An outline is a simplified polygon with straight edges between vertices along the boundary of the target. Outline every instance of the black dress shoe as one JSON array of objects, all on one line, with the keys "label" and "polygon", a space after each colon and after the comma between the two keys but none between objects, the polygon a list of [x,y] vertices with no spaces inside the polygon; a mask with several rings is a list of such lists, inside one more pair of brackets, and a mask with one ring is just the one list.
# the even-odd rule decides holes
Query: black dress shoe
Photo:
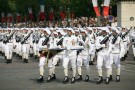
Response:
[{"label": "black dress shoe", "polygon": [[52,77],[53,76],[49,75],[47,81],[48,82],[52,81]]},{"label": "black dress shoe", "polygon": [[122,61],[124,61],[126,59],[123,57],[119,59]]},{"label": "black dress shoe", "polygon": [[120,82],[120,75],[117,75],[116,78],[116,82]]},{"label": "black dress shoe", "polygon": [[4,53],[2,51],[2,56],[4,56]]},{"label": "black dress shoe", "polygon": [[19,59],[22,59],[22,56],[19,56]]},{"label": "black dress shoe", "polygon": [[8,64],[9,63],[9,59],[7,59],[6,63]]},{"label": "black dress shoe", "polygon": [[59,66],[59,63],[58,63],[54,66]]},{"label": "black dress shoe", "polygon": [[71,84],[74,84],[75,82],[75,77],[72,77],[71,82]]},{"label": "black dress shoe", "polygon": [[107,77],[105,81],[105,84],[109,84],[109,77]]},{"label": "black dress shoe", "polygon": [[43,76],[40,75],[40,78],[36,81],[39,82],[43,82],[44,81]]},{"label": "black dress shoe", "polygon": [[54,74],[53,73],[52,80],[55,80],[56,79],[56,75]]},{"label": "black dress shoe", "polygon": [[89,65],[94,65],[93,61],[91,61],[90,60]]},{"label": "black dress shoe", "polygon": [[85,80],[85,82],[88,82],[89,80],[89,75],[86,75]]},{"label": "black dress shoe", "polygon": [[9,63],[12,63],[12,59],[9,59]]},{"label": "black dress shoe", "polygon": [[82,80],[82,75],[78,75],[77,79],[76,80],[77,82],[78,80],[78,82]]},{"label": "black dress shoe", "polygon": [[97,84],[99,84],[103,82],[103,79],[100,75],[99,78],[97,82]]},{"label": "black dress shoe", "polygon": [[5,55],[4,57],[6,59],[7,59]]},{"label": "black dress shoe", "polygon": [[112,75],[110,75],[109,80],[110,81],[114,80],[112,79]]},{"label": "black dress shoe", "polygon": [[34,58],[37,59],[38,57],[36,54]]},{"label": "black dress shoe", "polygon": [[30,57],[34,56],[32,55],[34,54],[30,54]]},{"label": "black dress shoe", "polygon": [[63,84],[65,84],[69,82],[69,78],[66,76],[65,75],[63,82]]},{"label": "black dress shoe", "polygon": [[26,59],[24,59],[24,63],[28,63],[28,60]]}]

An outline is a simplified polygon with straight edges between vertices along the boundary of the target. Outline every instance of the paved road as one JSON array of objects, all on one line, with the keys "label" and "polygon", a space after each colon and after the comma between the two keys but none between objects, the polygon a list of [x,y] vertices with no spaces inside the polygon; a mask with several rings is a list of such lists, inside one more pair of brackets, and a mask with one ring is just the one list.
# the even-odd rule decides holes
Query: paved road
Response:
[{"label": "paved road", "polygon": [[[36,82],[36,80],[39,76],[38,67],[38,63],[36,59],[30,58],[28,65],[22,62],[24,61],[15,56],[13,58],[13,63],[11,64],[6,64],[3,56],[0,55],[0,90],[78,90],[110,90],[133,90],[135,87],[135,61],[133,61],[133,54],[131,49],[125,62],[121,62],[122,66],[121,71],[121,82],[115,82],[115,72],[112,73],[114,73],[113,77],[113,81],[108,85],[107,85],[103,83],[99,85],[96,84],[96,81],[98,76],[96,68],[96,65],[91,66],[90,73],[90,81],[88,82],[80,81],[82,82],[76,82],[75,84],[71,84],[69,83],[65,85],[66,84],[62,84],[63,79],[64,75],[63,73],[63,69],[61,65],[56,68],[57,71],[56,72],[57,79],[56,80],[49,83],[46,82],[42,83],[41,84]],[[47,79],[48,74],[47,76],[48,70],[46,66],[45,73],[45,79]],[[83,78],[85,75],[85,71],[83,71]],[[71,71],[70,70],[69,73],[69,77],[71,73]],[[104,79],[105,77],[105,72],[103,72],[104,74]],[[115,68],[113,65],[113,69]]]}]

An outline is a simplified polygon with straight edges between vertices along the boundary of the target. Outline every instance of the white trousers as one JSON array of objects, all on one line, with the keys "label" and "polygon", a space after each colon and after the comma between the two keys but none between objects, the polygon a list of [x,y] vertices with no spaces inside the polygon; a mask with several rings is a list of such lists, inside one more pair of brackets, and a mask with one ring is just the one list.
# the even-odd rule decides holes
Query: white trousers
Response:
[{"label": "white trousers", "polygon": [[7,59],[12,59],[13,46],[13,43],[7,43],[5,46],[4,44],[5,48],[5,55]]},{"label": "white trousers", "polygon": [[84,62],[85,67],[89,67],[89,55],[84,55],[86,56],[82,55],[78,55],[77,60],[77,66],[80,67],[81,67],[83,62]]},{"label": "white trousers", "polygon": [[29,54],[30,46],[29,44],[23,44],[22,46],[23,58],[24,59],[28,59]]},{"label": "white trousers", "polygon": [[104,64],[106,68],[111,68],[111,62],[108,56],[106,55],[97,55],[97,69],[102,69],[103,64]]},{"label": "white trousers", "polygon": [[64,68],[68,68],[69,61],[71,63],[72,69],[76,68],[76,54],[74,55],[73,53],[72,55],[66,56],[63,58],[63,66]]},{"label": "white trousers", "polygon": [[120,54],[110,54],[111,65],[114,63],[117,68],[120,68],[121,64],[120,66]]},{"label": "white trousers", "polygon": [[133,54],[135,58],[135,47],[132,46],[133,50]]},{"label": "white trousers", "polygon": [[2,42],[0,42],[0,51],[2,51]]},{"label": "white trousers", "polygon": [[39,50],[38,45],[39,44],[34,43],[33,45],[33,49],[34,55],[38,55]]}]

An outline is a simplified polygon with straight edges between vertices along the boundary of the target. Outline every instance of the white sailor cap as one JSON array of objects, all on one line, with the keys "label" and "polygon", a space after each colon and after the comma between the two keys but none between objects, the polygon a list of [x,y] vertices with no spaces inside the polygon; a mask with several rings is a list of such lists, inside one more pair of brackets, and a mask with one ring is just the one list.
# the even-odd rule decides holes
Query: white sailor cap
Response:
[{"label": "white sailor cap", "polygon": [[104,31],[108,32],[109,34],[109,30],[108,27],[102,27],[101,30]]},{"label": "white sailor cap", "polygon": [[19,28],[15,28],[15,30],[21,30]]},{"label": "white sailor cap", "polygon": [[54,30],[54,28],[52,27],[50,27],[50,30]]},{"label": "white sailor cap", "polygon": [[92,30],[92,27],[87,27],[88,30]]},{"label": "white sailor cap", "polygon": [[44,28],[44,31],[48,33],[50,36],[51,33],[49,28]]},{"label": "white sailor cap", "polygon": [[87,34],[87,31],[82,28],[80,28],[80,32],[83,32]]},{"label": "white sailor cap", "polygon": [[115,27],[111,27],[112,31],[116,31],[116,33],[120,33],[120,31]]},{"label": "white sailor cap", "polygon": [[58,30],[56,31],[62,35],[65,35],[66,33],[62,30]]},{"label": "white sailor cap", "polygon": [[73,31],[78,32],[79,32],[79,29],[76,29]]},{"label": "white sailor cap", "polygon": [[70,32],[75,33],[75,31],[71,28],[67,28],[67,31],[72,31]]},{"label": "white sailor cap", "polygon": [[95,30],[98,28],[96,27],[91,28],[94,30]]},{"label": "white sailor cap", "polygon": [[54,30],[53,34],[57,35],[59,34],[55,31]]}]

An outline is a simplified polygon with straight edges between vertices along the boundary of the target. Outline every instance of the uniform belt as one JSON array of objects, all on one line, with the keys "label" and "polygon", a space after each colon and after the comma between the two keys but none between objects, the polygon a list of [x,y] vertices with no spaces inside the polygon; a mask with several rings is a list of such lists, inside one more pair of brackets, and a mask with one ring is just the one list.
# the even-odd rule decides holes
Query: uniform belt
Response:
[{"label": "uniform belt", "polygon": [[125,42],[127,41],[122,41]]},{"label": "uniform belt", "polygon": [[23,44],[27,44],[29,43],[25,43]]},{"label": "uniform belt", "polygon": [[118,53],[110,53],[113,54],[120,54]]}]

